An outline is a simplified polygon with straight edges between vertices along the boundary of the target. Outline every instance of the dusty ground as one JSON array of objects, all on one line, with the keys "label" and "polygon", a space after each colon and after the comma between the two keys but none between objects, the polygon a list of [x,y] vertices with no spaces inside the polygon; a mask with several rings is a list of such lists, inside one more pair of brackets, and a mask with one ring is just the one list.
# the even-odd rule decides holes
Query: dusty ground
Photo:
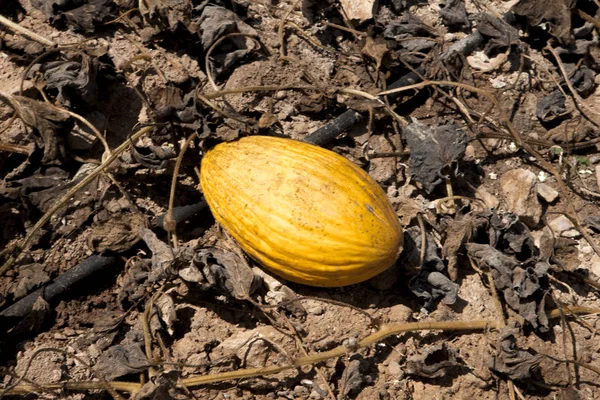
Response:
[{"label": "dusty ground", "polygon": [[[470,26],[449,27],[450,19],[440,17],[445,2],[381,1],[374,20],[345,22],[337,2],[315,2],[303,14],[299,2],[215,1],[221,19],[211,20],[200,1],[132,2],[126,0],[73,2],[13,0],[0,3],[0,13],[27,30],[0,29],[0,177],[0,260],[6,265],[12,253],[19,257],[0,277],[0,392],[18,398],[103,399],[119,396],[105,390],[109,382],[133,382],[136,388],[119,392],[123,398],[152,399],[447,399],[600,399],[599,293],[600,271],[599,237],[600,161],[597,144],[600,116],[598,31],[599,7],[596,1],[558,1],[547,7],[532,0],[534,10],[516,19],[512,32],[496,18],[515,8],[518,1],[465,1]],[[178,171],[175,207],[200,203],[197,171],[206,143],[254,134],[281,135],[302,140],[350,108],[361,112],[364,119],[322,145],[360,165],[383,187],[407,231],[405,249],[396,265],[368,282],[342,288],[316,288],[280,281],[231,250],[236,248],[206,208],[178,223],[175,239],[157,226],[156,217],[166,214],[176,158],[186,137],[196,133]],[[12,304],[97,253],[114,258],[110,267],[48,302],[40,301],[17,319],[2,315]],[[18,248],[35,224],[78,180],[109,157],[104,146],[84,122],[64,113],[65,109],[85,118],[104,136],[111,152],[141,128],[153,125],[153,130],[127,147],[116,163],[75,194],[31,237],[30,246],[19,255]],[[174,388],[186,378],[281,364],[344,346],[344,355],[274,374]],[[420,66],[429,79],[460,82],[485,92],[441,84],[407,91],[389,103],[400,118],[394,119],[381,102],[364,99]],[[394,334],[362,349],[357,343],[386,326],[408,323],[486,321],[497,325],[485,329],[419,330]],[[488,33],[475,50],[447,61],[443,53],[477,28]],[[213,280],[193,255],[202,249],[212,252],[208,258],[222,275]],[[542,98],[562,90],[567,95],[561,108],[558,100],[540,112]],[[208,101],[203,97],[219,91],[268,86],[269,90],[246,90]],[[93,388],[49,387],[43,385],[94,380]],[[420,259],[421,225],[427,233],[425,259]],[[222,35],[239,32],[257,37],[257,42],[240,35],[216,42]],[[60,51],[44,52],[43,39],[59,45]],[[417,167],[419,155],[430,166],[439,161],[439,168]],[[562,61],[558,64],[546,45],[558,50]],[[455,205],[435,200],[458,195]],[[563,67],[578,96],[564,83]],[[447,127],[450,136],[424,127]],[[258,274],[264,281],[257,287],[249,287]],[[283,18],[292,23],[278,36]],[[207,74],[206,55],[210,52],[211,72]],[[308,90],[289,90],[288,86],[312,87]],[[361,90],[355,96],[338,88]],[[79,2],[98,9],[78,9]],[[60,71],[49,75],[53,61]]]}]

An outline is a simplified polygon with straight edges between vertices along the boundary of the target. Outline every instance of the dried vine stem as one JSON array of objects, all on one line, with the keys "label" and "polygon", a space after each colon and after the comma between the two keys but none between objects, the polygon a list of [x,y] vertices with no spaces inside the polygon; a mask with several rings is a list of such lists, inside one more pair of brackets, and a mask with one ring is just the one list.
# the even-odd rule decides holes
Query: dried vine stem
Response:
[{"label": "dried vine stem", "polygon": [[90,183],[116,160],[124,150],[128,148],[133,141],[141,137],[153,129],[153,126],[146,126],[136,132],[113,151],[111,155],[107,159],[72,188],[43,215],[40,219],[29,231],[25,238],[8,258],[4,263],[0,269],[0,277],[12,266],[20,254],[31,242],[35,234],[50,220],[53,215],[67,203],[71,197]]},{"label": "dried vine stem", "polygon": [[[350,349],[342,345],[330,350],[294,359],[289,365],[277,365],[259,368],[251,368],[187,378],[178,382],[177,386],[190,388],[208,384],[274,374],[304,366],[311,365],[348,354]],[[461,331],[496,329],[501,327],[501,321],[491,320],[477,320],[473,321],[461,321],[425,322],[383,325],[378,331],[362,339],[357,345],[357,349],[368,347],[391,336],[409,332],[413,332],[426,330]],[[83,381],[79,382],[67,382],[52,384],[43,384],[35,385],[25,384],[16,386],[6,393],[12,395],[35,392],[42,388],[48,390],[60,389],[75,390],[100,390],[104,389],[103,385],[96,381]],[[118,391],[135,393],[141,388],[142,384],[131,382],[118,382],[109,382],[111,387]],[[577,306],[568,306],[563,309],[572,314],[595,314],[600,313],[600,309]],[[547,314],[550,319],[560,318],[560,310],[554,309]]]}]

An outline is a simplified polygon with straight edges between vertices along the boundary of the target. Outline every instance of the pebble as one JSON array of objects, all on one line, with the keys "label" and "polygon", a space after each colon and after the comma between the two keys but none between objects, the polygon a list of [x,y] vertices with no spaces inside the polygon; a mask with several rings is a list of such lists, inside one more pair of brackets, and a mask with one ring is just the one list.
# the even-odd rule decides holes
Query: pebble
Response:
[{"label": "pebble", "polygon": [[520,168],[506,172],[500,179],[500,184],[507,206],[507,210],[515,214],[527,225],[532,229],[539,224],[540,219],[542,212],[542,208],[537,197],[537,175],[530,171]]},{"label": "pebble", "polygon": [[482,186],[478,187],[475,193],[475,197],[483,201],[488,208],[495,209],[499,206],[499,202],[498,198],[493,195],[486,190]]},{"label": "pebble", "polygon": [[537,193],[545,202],[549,203],[553,203],[559,196],[559,192],[555,190],[555,189],[548,185],[543,183],[539,183],[537,186]]},{"label": "pebble", "polygon": [[411,318],[412,314],[412,310],[407,306],[400,304],[396,304],[398,305],[393,306],[389,309],[388,316],[389,320],[392,322],[402,323],[406,322]]},{"label": "pebble", "polygon": [[549,226],[556,235],[568,238],[579,238],[580,234],[575,228],[572,222],[564,215],[560,215],[560,216],[556,218],[549,222]]},{"label": "pebble", "polygon": [[401,367],[399,363],[395,361],[391,361],[388,366],[388,373],[396,379],[402,375],[402,371]]}]

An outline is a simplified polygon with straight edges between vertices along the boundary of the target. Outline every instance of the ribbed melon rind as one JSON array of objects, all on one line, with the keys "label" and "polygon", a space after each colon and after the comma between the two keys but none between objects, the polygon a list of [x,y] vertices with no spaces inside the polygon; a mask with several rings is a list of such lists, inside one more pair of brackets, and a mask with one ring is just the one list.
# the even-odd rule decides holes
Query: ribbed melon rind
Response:
[{"label": "ribbed melon rind", "polygon": [[251,136],[232,142],[219,144],[205,154],[201,168],[201,187],[214,217],[238,242],[251,257],[276,274],[294,282],[323,287],[343,286],[364,281],[392,266],[402,248],[403,236],[397,217],[384,192],[368,174],[340,155],[314,145],[288,139],[260,136]]}]

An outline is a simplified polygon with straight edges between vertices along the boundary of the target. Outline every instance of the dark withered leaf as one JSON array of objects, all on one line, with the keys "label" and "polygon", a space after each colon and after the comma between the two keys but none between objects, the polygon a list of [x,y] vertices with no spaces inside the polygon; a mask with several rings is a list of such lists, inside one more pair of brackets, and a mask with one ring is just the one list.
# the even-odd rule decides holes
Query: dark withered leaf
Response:
[{"label": "dark withered leaf", "polygon": [[431,193],[436,186],[443,181],[442,169],[455,163],[463,157],[466,147],[468,139],[466,132],[461,129],[456,123],[451,122],[444,125],[428,126],[415,121],[407,125],[403,130],[407,141],[411,151],[410,158],[410,164],[411,172],[415,179],[420,182],[428,193]]},{"label": "dark withered leaf", "polygon": [[66,20],[68,25],[77,31],[81,31],[87,33],[93,33],[96,26],[102,23],[112,15],[112,9],[110,5],[113,0],[90,0],[85,4],[84,4],[79,7],[66,11],[62,14]]},{"label": "dark withered leaf", "polygon": [[517,347],[516,342],[516,337],[519,333],[519,329],[508,327],[503,329],[499,335],[497,349],[497,354],[493,356],[488,360],[487,365],[491,370],[508,377],[512,380],[520,380],[527,379],[532,377],[532,373],[543,359],[543,355],[536,355]]},{"label": "dark withered leaf", "polygon": [[18,0],[4,0],[0,2],[0,14],[8,18],[13,19],[18,22],[17,18],[25,14],[25,10],[19,2]]},{"label": "dark withered leaf", "polygon": [[[223,7],[209,5],[204,8],[198,21],[199,25],[199,34],[202,46],[206,52],[217,40],[226,35],[232,33],[241,33],[250,36],[257,36],[256,30],[241,20],[234,12]],[[249,38],[241,36],[229,38],[211,53],[211,68],[216,76],[230,69],[236,61],[240,59],[256,48],[255,42]]]},{"label": "dark withered leaf", "polygon": [[485,49],[486,53],[500,48],[505,48],[510,46],[519,42],[519,35],[518,30],[497,17],[487,14],[479,14],[477,18],[477,28],[480,33],[487,38]]},{"label": "dark withered leaf", "polygon": [[54,18],[56,14],[62,10],[65,10],[77,7],[85,3],[86,0],[30,0],[32,6],[42,11],[48,19]]},{"label": "dark withered leaf", "polygon": [[96,76],[98,68],[98,60],[87,55],[82,55],[80,61],[54,61],[45,63],[41,65],[40,70],[43,74],[45,82],[45,88],[58,91],[58,97],[59,102],[69,108],[82,104],[86,106],[92,106],[97,103],[98,89],[96,81]]},{"label": "dark withered leaf", "polygon": [[464,0],[446,0],[444,7],[440,9],[440,15],[444,24],[448,27],[454,30],[460,30],[469,29],[471,26],[466,10]]},{"label": "dark withered leaf", "polygon": [[178,26],[182,26],[186,28],[191,32],[195,32],[197,28],[191,24],[192,7],[192,3],[188,1],[174,0],[147,0],[140,3],[140,12],[144,17],[145,22],[154,29],[153,34],[166,30],[174,31]]},{"label": "dark withered leaf", "polygon": [[70,118],[68,114],[55,108],[49,104],[22,96],[8,96],[7,98],[14,110],[25,124],[35,129],[37,133],[34,137],[38,146],[44,150],[44,155],[42,159],[42,163],[47,164],[59,162],[65,155],[63,140],[61,135],[66,121]]},{"label": "dark withered leaf", "polygon": [[88,244],[90,248],[99,253],[106,251],[123,252],[129,249],[140,239],[139,232],[140,228],[144,227],[146,223],[145,219],[140,215],[136,213],[124,213],[120,215],[116,215],[101,223],[94,225],[88,237]]},{"label": "dark withered leaf", "polygon": [[234,252],[218,248],[202,248],[197,251],[191,264],[186,271],[186,273],[196,277],[195,281],[198,282],[203,290],[210,289],[215,289],[234,298],[243,300],[248,298],[262,283],[262,279],[254,273],[245,260],[239,255]]},{"label": "dark withered leaf", "polygon": [[339,392],[345,397],[352,393],[357,393],[360,389],[364,381],[363,376],[360,371],[360,360],[354,359],[349,362],[346,366],[342,375],[339,386]]},{"label": "dark withered leaf", "polygon": [[430,37],[434,36],[432,30],[417,17],[408,11],[404,11],[399,18],[387,24],[382,35],[385,39],[394,40],[398,49],[396,56],[402,56],[405,62],[412,63],[423,60],[409,53],[414,52],[419,52],[426,53],[435,46],[435,42],[430,40],[425,39],[422,37]]},{"label": "dark withered leaf", "polygon": [[419,353],[409,358],[407,361],[405,370],[409,375],[418,376],[431,379],[444,377],[450,370],[455,370],[462,365],[457,361],[455,352],[442,343],[434,345],[430,345],[420,348]]},{"label": "dark withered leaf", "polygon": [[591,228],[598,232],[600,232],[600,216],[598,215],[594,215],[596,216],[590,216],[585,219],[585,223]]},{"label": "dark withered leaf", "polygon": [[504,299],[508,305],[535,328],[541,327],[545,331],[548,327],[548,323],[544,308],[544,292],[541,285],[541,279],[545,277],[549,268],[548,264],[544,262],[539,262],[527,265],[519,262],[512,256],[507,255],[488,244],[469,243],[465,245],[469,254],[483,270],[490,270],[496,287],[503,295]]},{"label": "dark withered leaf", "polygon": [[566,100],[563,94],[560,91],[556,90],[548,95],[538,100],[536,107],[536,115],[538,119],[544,122],[551,121],[558,117],[563,116],[566,112]]},{"label": "dark withered leaf", "polygon": [[109,348],[100,355],[95,365],[95,369],[104,379],[111,380],[130,374],[142,372],[148,368],[150,364],[142,348],[141,343],[129,343],[122,345],[116,345]]},{"label": "dark withered leaf", "polygon": [[[446,268],[440,257],[440,250],[431,236],[427,235],[427,239],[425,255],[423,262],[418,271],[411,279],[409,283],[409,288],[415,295],[423,300],[425,308],[430,308],[434,301],[441,299],[445,304],[451,304],[455,303],[457,299],[459,286],[441,272]],[[405,232],[405,249],[403,252],[404,257],[402,262],[412,266],[420,266],[421,233],[417,227],[410,227]]]},{"label": "dark withered leaf", "polygon": [[550,24],[550,32],[556,37],[564,41],[569,39],[571,28],[571,11],[575,6],[577,0],[555,0],[551,1],[543,0],[522,0],[510,10],[516,15],[525,16],[529,24],[533,26],[538,26],[541,22],[546,21]]}]

